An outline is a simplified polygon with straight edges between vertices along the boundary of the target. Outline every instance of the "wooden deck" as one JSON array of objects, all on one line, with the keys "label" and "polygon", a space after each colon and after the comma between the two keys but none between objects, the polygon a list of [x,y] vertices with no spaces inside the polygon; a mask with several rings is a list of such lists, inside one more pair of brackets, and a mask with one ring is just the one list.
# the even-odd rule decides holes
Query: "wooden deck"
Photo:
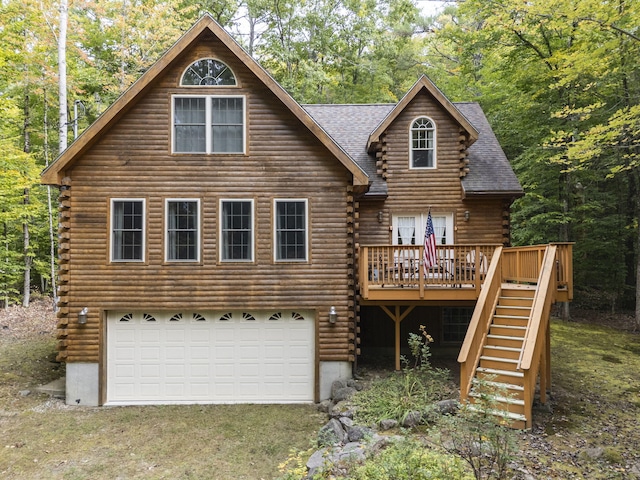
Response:
[{"label": "wooden deck", "polygon": [[[494,244],[479,244],[475,245],[439,245],[436,249],[437,262],[426,269],[423,258],[424,247],[389,245],[361,246],[359,253],[359,273],[361,304],[374,304],[380,302],[409,302],[474,301],[479,298],[481,288],[498,245]],[[535,284],[538,278],[541,261],[546,245],[535,246],[504,248],[502,252],[503,258],[504,280],[508,282],[527,284]],[[557,244],[557,301],[570,301],[573,297],[573,288],[572,243]]]}]

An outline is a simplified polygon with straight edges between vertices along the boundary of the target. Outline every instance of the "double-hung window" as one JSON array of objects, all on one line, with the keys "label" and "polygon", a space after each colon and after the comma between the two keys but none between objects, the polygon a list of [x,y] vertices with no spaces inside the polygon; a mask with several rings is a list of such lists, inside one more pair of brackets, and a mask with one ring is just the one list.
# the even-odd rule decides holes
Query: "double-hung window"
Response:
[{"label": "double-hung window", "polygon": [[199,95],[175,95],[173,99],[173,153],[233,154],[245,154],[245,96]]},{"label": "double-hung window", "polygon": [[166,261],[199,261],[200,253],[199,215],[200,203],[198,199],[168,199],[166,202]]},{"label": "double-hung window", "polygon": [[111,199],[111,261],[116,262],[139,262],[144,261],[145,241],[145,199]]},{"label": "double-hung window", "polygon": [[411,127],[410,168],[429,168],[431,169],[436,167],[436,132],[435,123],[427,117],[420,117],[413,121]]},{"label": "double-hung window", "polygon": [[221,217],[220,224],[221,234],[220,257],[221,261],[253,261],[254,239],[253,200],[220,200],[220,213]]},{"label": "double-hung window", "polygon": [[307,261],[307,245],[307,200],[275,200],[275,257],[276,261]]}]

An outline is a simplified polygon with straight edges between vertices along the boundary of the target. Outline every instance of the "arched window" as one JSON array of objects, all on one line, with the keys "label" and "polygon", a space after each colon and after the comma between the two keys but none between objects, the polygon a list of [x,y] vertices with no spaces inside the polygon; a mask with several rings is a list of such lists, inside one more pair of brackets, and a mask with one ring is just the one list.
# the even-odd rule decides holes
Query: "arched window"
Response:
[{"label": "arched window", "polygon": [[234,75],[230,68],[221,61],[210,58],[198,60],[188,67],[182,77],[181,82],[181,86],[235,86],[237,83]]},{"label": "arched window", "polygon": [[436,132],[435,123],[427,117],[421,117],[413,121],[411,127],[411,149],[410,168],[436,168],[436,163],[435,146]]}]

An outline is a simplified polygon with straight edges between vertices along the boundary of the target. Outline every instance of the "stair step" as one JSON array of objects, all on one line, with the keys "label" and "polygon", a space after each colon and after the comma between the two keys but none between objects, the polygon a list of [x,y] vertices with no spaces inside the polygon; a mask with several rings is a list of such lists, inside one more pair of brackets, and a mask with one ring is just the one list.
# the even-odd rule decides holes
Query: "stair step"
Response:
[{"label": "stair step", "polygon": [[524,378],[524,372],[520,372],[512,370],[503,370],[498,368],[494,368],[478,367],[475,372],[486,374],[484,375],[493,375],[497,376],[501,375],[505,377]]},{"label": "stair step", "polygon": [[[516,422],[524,424],[523,426],[517,425],[518,426],[510,425],[514,428],[525,428],[526,422],[526,416],[522,414],[512,412],[497,410],[487,410],[486,413],[503,418],[512,422]],[[485,413],[486,410],[480,409],[472,404],[468,404],[467,407],[472,411],[480,413]]]},{"label": "stair step", "polygon": [[492,342],[488,345],[496,346],[500,346],[516,348],[522,348],[523,342],[523,337],[517,337],[505,335],[491,334],[487,334],[487,342]]},{"label": "stair step", "polygon": [[[496,345],[485,345],[485,348],[498,350],[501,351],[515,352],[519,353],[523,350],[521,348],[511,347]],[[503,338],[507,338],[509,337],[505,337]]]},{"label": "stair step", "polygon": [[[490,398],[495,401],[501,403],[509,404],[513,405],[524,406],[525,403],[523,399],[519,399],[511,397],[507,397],[499,395],[490,395]],[[478,398],[482,395],[472,392],[468,395],[471,397]]]},{"label": "stair step", "polygon": [[496,370],[515,371],[518,367],[519,359],[485,356],[481,356],[479,364],[480,367],[498,369]]},{"label": "stair step", "polygon": [[[483,381],[483,383],[498,390],[508,390],[519,391],[524,392],[524,386],[520,385],[504,383],[491,381]],[[478,379],[474,377],[472,383],[476,384],[480,383]]]},{"label": "stair step", "polygon": [[499,357],[485,356],[481,356],[480,359],[481,360],[495,361],[507,363],[517,364],[519,360],[515,359],[512,359]]},{"label": "stair step", "polygon": [[494,318],[521,320],[528,321],[528,316],[511,315],[499,314],[494,314]]},{"label": "stair step", "polygon": [[499,314],[495,313],[492,321],[495,325],[499,325],[501,326],[505,325],[510,326],[526,326],[529,321],[529,317],[518,316],[514,315],[509,315]]},{"label": "stair step", "polygon": [[518,359],[521,353],[521,349],[513,347],[507,347],[492,345],[485,345],[483,348],[482,355],[485,355],[489,357],[493,357],[511,359]]},{"label": "stair step", "polygon": [[492,323],[490,327],[490,333],[493,334],[517,337],[523,338],[526,332],[526,327],[522,326],[505,325]]}]

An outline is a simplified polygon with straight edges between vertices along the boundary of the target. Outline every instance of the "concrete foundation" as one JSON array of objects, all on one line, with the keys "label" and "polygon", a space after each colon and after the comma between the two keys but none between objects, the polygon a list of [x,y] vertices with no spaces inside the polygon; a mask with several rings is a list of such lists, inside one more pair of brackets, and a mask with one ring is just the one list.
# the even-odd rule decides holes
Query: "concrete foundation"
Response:
[{"label": "concrete foundation", "polygon": [[99,368],[97,363],[68,363],[66,366],[66,403],[70,405],[99,406]]},{"label": "concrete foundation", "polygon": [[329,362],[320,362],[319,371],[320,401],[330,398],[332,383],[337,380],[346,380],[352,378],[352,362],[335,362],[331,361]]}]

